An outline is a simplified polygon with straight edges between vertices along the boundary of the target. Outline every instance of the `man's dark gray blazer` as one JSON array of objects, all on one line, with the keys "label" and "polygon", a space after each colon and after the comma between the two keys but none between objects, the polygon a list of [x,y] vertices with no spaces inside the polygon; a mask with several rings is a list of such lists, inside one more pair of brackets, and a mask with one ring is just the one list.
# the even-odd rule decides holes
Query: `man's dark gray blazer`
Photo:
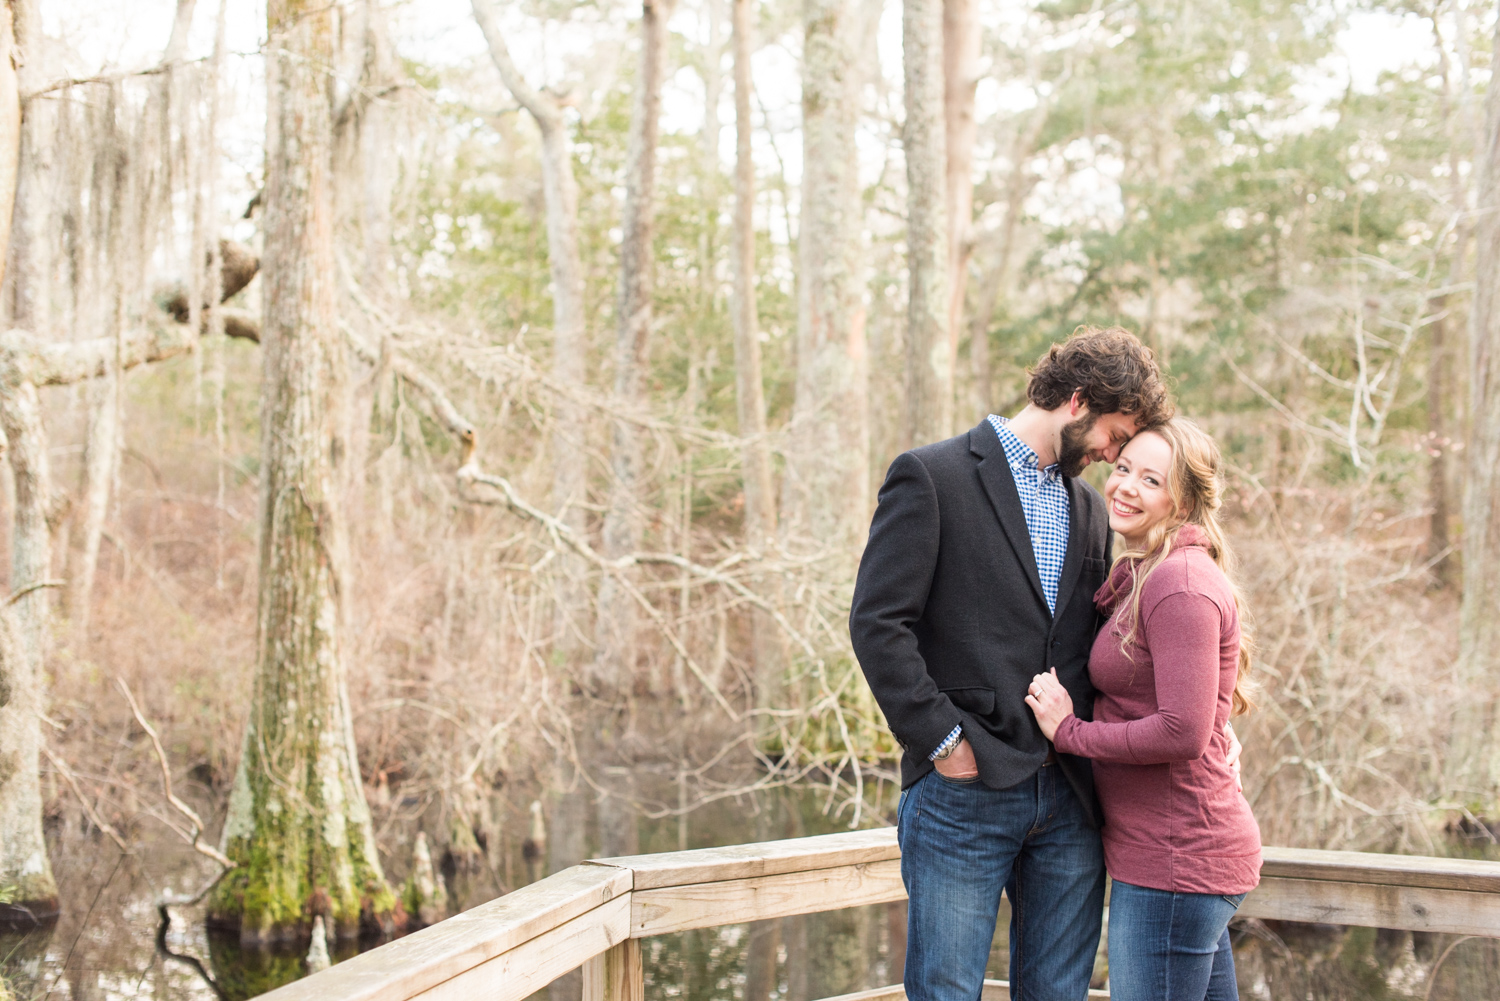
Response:
[{"label": "man's dark gray blazer", "polygon": [[[1105,502],[1091,486],[1073,477],[1064,480],[1070,503],[1069,543],[1060,578],[1054,617],[1045,603],[1024,513],[1006,454],[992,426],[987,421],[963,435],[904,453],[892,463],[881,491],[855,587],[850,624],[854,650],[879,705],[902,748],[902,787],[908,787],[934,767],[927,757],[960,722],[973,750],[981,782],[1000,790],[1034,776],[1050,749],[1024,699],[1031,676],[1055,667],[1080,719],[1091,720],[1094,695],[1086,667],[1100,619],[1092,600],[1108,569],[1109,533]],[[1089,760],[1059,754],[1060,764],[1088,813],[1098,821]]]}]

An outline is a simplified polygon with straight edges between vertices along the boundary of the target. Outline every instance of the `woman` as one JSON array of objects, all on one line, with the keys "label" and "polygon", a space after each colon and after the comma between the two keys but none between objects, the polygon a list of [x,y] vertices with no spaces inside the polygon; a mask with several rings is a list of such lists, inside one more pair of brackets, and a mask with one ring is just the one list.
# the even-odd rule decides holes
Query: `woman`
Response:
[{"label": "woman", "polygon": [[1218,519],[1220,455],[1212,439],[1189,420],[1180,418],[1139,434],[1125,446],[1104,489],[1111,525],[1126,547],[1094,601],[1107,620],[1092,648],[1089,669],[1097,694],[1092,723],[1074,717],[1069,696],[1052,674],[1035,676],[1026,699],[1056,750],[1091,758],[1105,821],[1101,837],[1112,883],[1108,943],[1111,997],[1118,1001],[1220,1001],[1238,998],[1227,925],[1242,899],[1260,880],[1259,828],[1228,764],[1224,722],[1252,706],[1245,692],[1251,647],[1238,591],[1229,576],[1233,558]]}]

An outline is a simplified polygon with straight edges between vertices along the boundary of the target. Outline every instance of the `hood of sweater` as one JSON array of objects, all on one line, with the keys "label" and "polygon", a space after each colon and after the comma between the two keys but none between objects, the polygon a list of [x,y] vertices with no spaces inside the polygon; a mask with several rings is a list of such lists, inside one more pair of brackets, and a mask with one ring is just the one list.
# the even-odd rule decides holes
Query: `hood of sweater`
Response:
[{"label": "hood of sweater", "polygon": [[[1097,609],[1104,615],[1112,614],[1118,601],[1130,592],[1138,560],[1121,560],[1116,563],[1104,584],[1095,592],[1094,601]],[[1208,551],[1210,547],[1208,536],[1199,525],[1186,523],[1177,529],[1170,545],[1170,552],[1192,547]]]}]

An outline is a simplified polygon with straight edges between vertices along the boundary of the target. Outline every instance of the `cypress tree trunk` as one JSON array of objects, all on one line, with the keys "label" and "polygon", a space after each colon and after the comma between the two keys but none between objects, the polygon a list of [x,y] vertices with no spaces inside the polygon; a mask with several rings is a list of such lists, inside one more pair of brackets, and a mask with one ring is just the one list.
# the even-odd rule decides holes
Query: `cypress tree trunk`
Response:
[{"label": "cypress tree trunk", "polygon": [[12,7],[7,4],[0,6],[0,282],[3,282],[4,271],[16,197],[22,134],[22,110],[20,102],[20,81],[14,60],[16,43]]},{"label": "cypress tree trunk", "polygon": [[[45,588],[26,589],[50,578],[51,553],[49,515],[52,504],[47,445],[36,387],[8,350],[0,367],[0,419],[15,480],[15,509],[13,513],[11,588],[21,596],[13,607],[0,607],[0,887],[11,900],[0,908],[0,919],[54,918],[58,909],[57,891],[42,830],[42,805],[38,767],[41,739],[38,713],[44,710],[41,675],[43,646],[49,612],[49,594]],[[18,174],[22,126],[17,77],[12,60],[15,44],[10,7],[0,8],[0,261],[5,260]]]},{"label": "cypress tree trunk", "polygon": [[[396,138],[395,111],[384,101],[368,100],[361,109],[359,135],[361,203],[359,207],[359,225],[364,254],[364,284],[376,288],[383,287],[388,280],[391,267],[392,196],[396,180],[396,160],[389,152]],[[385,10],[374,0],[363,0],[361,11],[363,22],[363,78],[376,89],[394,85],[400,78],[396,55],[390,42]]]},{"label": "cypress tree trunk", "polygon": [[40,682],[35,667],[19,641],[11,614],[0,612],[0,889],[6,890],[10,901],[0,904],[0,926],[52,919],[58,912],[58,896],[42,829],[42,803],[38,767],[41,739],[38,712],[43,710]]},{"label": "cypress tree trunk", "polygon": [[858,115],[864,19],[857,0],[804,0],[803,134],[804,160],[800,222],[796,383],[783,492],[783,524],[790,538],[849,555],[850,571],[869,515],[869,462],[868,367],[861,246],[862,223],[855,130]]},{"label": "cypress tree trunk", "polygon": [[[632,408],[642,403],[649,334],[652,320],[652,237],[656,164],[661,98],[667,47],[667,23],[673,7],[671,0],[643,0],[641,25],[642,39],[641,68],[627,154],[626,198],[622,223],[614,386],[616,400]],[[642,531],[639,497],[641,460],[637,429],[626,421],[616,420],[612,427],[610,499],[602,530],[603,554],[614,559],[639,548]],[[631,686],[634,665],[637,617],[634,597],[612,576],[606,576],[600,588],[593,681],[605,691],[616,692]]]},{"label": "cypress tree trunk", "polygon": [[[776,545],[777,516],[770,446],[766,436],[767,424],[755,285],[756,263],[754,221],[755,183],[750,102],[752,87],[751,60],[753,49],[752,0],[732,0],[733,79],[735,100],[736,150],[732,253],[733,289],[732,313],[738,427],[744,442],[742,452],[745,540],[751,551],[766,552]],[[757,709],[772,708],[778,700],[781,672],[787,658],[785,638],[771,616],[757,610],[752,619]],[[768,583],[779,605],[781,592],[777,580]],[[761,718],[760,731],[770,730],[768,718]]]},{"label": "cypress tree trunk", "polygon": [[[1428,358],[1427,393],[1429,530],[1426,551],[1437,586],[1446,587],[1459,582],[1460,559],[1451,549],[1450,521],[1452,512],[1450,455],[1457,432],[1449,417],[1455,410],[1454,392],[1458,387],[1454,363],[1454,346],[1445,316],[1453,301],[1445,294],[1433,300],[1430,307],[1437,318],[1431,325]],[[1471,91],[1465,58],[1460,60],[1458,78],[1454,81],[1446,45],[1435,46],[1442,87],[1440,105],[1443,127],[1448,139],[1449,197],[1451,211],[1457,214],[1447,285],[1458,285],[1463,281],[1471,223],[1467,212],[1468,196],[1465,171],[1460,169],[1461,151],[1466,145],[1464,133],[1474,134]],[[1462,9],[1455,11],[1461,45],[1464,30]]]},{"label": "cypress tree trunk", "polygon": [[38,768],[41,738],[37,713],[44,710],[42,667],[50,610],[49,590],[41,585],[50,578],[51,547],[49,515],[54,511],[46,437],[37,390],[7,351],[0,375],[0,417],[8,443],[8,456],[15,479],[11,578],[13,591],[24,594],[14,604],[14,621],[10,609],[0,609],[0,651],[11,690],[9,703],[0,710],[0,887],[9,889],[15,916],[56,916],[57,890],[42,832],[42,805]]},{"label": "cypress tree trunk", "polygon": [[953,378],[956,360],[956,341],[950,339],[949,311],[950,305],[947,175],[943,57],[943,0],[903,0],[903,58],[905,73],[905,121],[903,138],[908,184],[908,219],[907,234],[909,295],[907,333],[907,445],[923,445],[949,436],[953,413]]},{"label": "cypress tree trunk", "polygon": [[732,256],[733,272],[733,321],[737,416],[740,435],[747,440],[743,450],[746,540],[752,549],[763,550],[774,541],[776,517],[770,448],[765,436],[767,425],[755,284],[756,263],[754,221],[755,183],[752,143],[751,100],[752,11],[751,0],[732,0],[733,73],[736,125],[736,153]]},{"label": "cypress tree trunk", "polygon": [[[1463,501],[1463,592],[1460,610],[1460,646],[1457,681],[1475,697],[1465,701],[1455,720],[1449,750],[1449,779],[1457,794],[1474,798],[1476,812],[1492,816],[1497,808],[1496,791],[1500,786],[1500,749],[1494,744],[1500,725],[1494,718],[1494,687],[1500,675],[1500,581],[1494,569],[1500,565],[1500,400],[1500,210],[1500,80],[1492,79],[1487,88],[1485,129],[1479,151],[1478,210],[1475,214],[1476,278],[1470,326],[1470,426],[1464,455],[1467,477]],[[1496,30],[1496,52],[1500,55],[1500,27]]]},{"label": "cypress tree trunk", "polygon": [[[14,209],[12,216],[8,213],[5,275],[3,298],[9,325],[39,332],[49,319],[48,298],[49,246],[46,236],[50,203],[46,190],[58,155],[51,145],[57,115],[54,102],[40,100],[17,106],[19,121],[16,173],[7,187],[7,206]],[[45,47],[37,0],[12,0],[6,5],[11,16],[12,43],[25,56],[17,70],[11,60],[12,52],[6,52],[6,73],[20,93],[30,92],[43,84],[48,67],[43,66]]]},{"label": "cypress tree trunk", "polygon": [[[976,134],[975,99],[982,32],[977,15],[977,0],[943,0],[944,105],[946,144],[946,183],[949,280],[948,337],[955,359],[964,324],[964,309],[969,263],[973,250],[972,222],[973,204],[973,159]],[[974,423],[980,415],[960,406],[956,388],[954,396],[955,416],[949,432],[958,431]],[[982,356],[972,368],[973,372],[988,371],[987,337],[970,344],[971,361],[977,351]],[[987,387],[982,397],[988,399]]]},{"label": "cypress tree trunk", "polygon": [[257,663],[252,702],[223,837],[224,851],[240,865],[219,886],[210,904],[210,921],[239,927],[241,942],[252,944],[306,934],[315,916],[323,915],[341,937],[356,935],[361,922],[387,924],[396,902],[381,872],[356,759],[344,673],[344,579],[347,547],[339,485],[348,450],[344,423],[347,365],[336,316],[332,184],[332,82],[325,68],[335,61],[333,11],[320,0],[272,0],[268,5],[268,121],[266,151],[260,556]]}]

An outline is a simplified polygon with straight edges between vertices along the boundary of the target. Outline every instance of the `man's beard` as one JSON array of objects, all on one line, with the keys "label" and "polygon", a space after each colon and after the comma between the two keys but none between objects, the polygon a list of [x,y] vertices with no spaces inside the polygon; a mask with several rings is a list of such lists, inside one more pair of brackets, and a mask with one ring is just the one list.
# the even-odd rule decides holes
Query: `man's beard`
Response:
[{"label": "man's beard", "polygon": [[1090,461],[1087,445],[1087,440],[1098,418],[1097,414],[1090,412],[1061,428],[1058,464],[1060,474],[1066,477],[1077,477]]}]

